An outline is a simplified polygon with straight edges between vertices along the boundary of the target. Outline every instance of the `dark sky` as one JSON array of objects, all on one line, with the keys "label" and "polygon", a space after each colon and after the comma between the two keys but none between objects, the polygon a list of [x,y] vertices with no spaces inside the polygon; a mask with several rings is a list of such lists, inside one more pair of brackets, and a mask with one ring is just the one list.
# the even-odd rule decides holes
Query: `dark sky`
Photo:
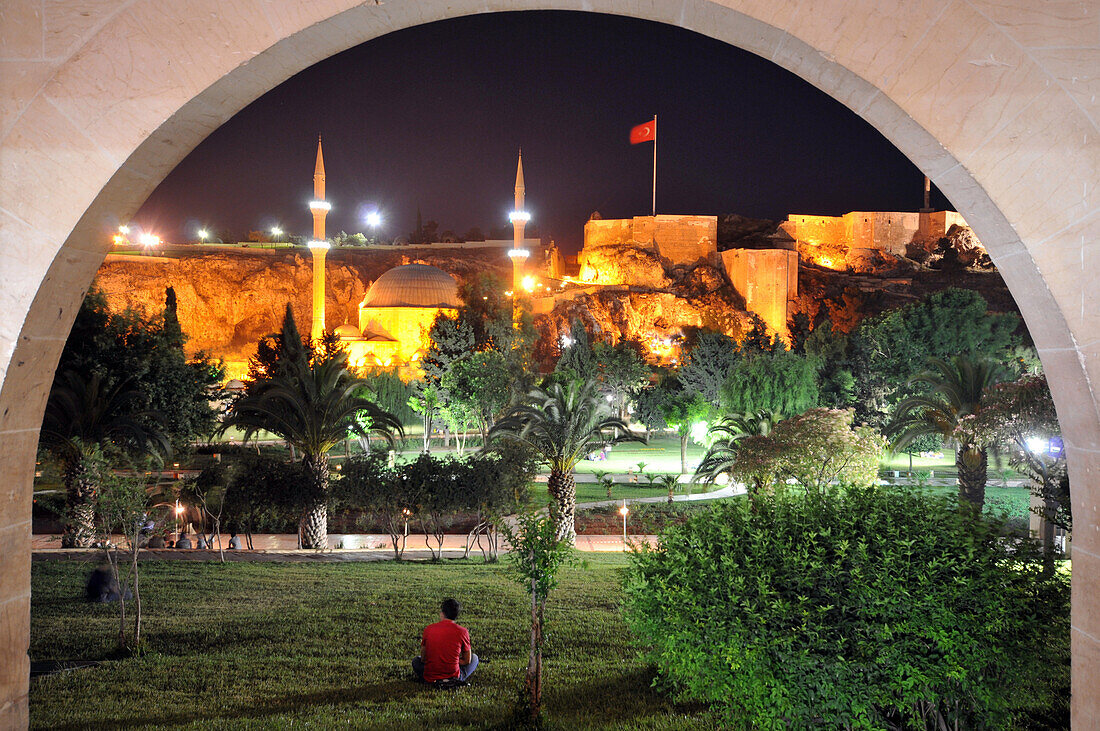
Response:
[{"label": "dark sky", "polygon": [[[345,51],[302,72],[249,105],[200,144],[156,189],[134,220],[171,241],[191,240],[200,226],[240,233],[279,224],[289,233],[310,234],[309,209],[317,134],[324,137],[329,202],[328,233],[364,231],[363,215],[377,207],[386,219],[380,233],[391,238],[414,229],[416,212],[457,233],[506,224],[511,205],[517,147],[523,147],[528,209],[540,231],[572,251],[580,246],[584,221],[596,209],[607,219],[649,214],[652,147],[628,145],[629,128],[658,114],[657,213],[734,214],[780,219],[793,212],[836,215],[852,210],[917,210],[922,181],[918,170],[880,134],[839,103],[778,66],[742,50],[675,27],[614,16],[567,12],[528,12],[473,16],[402,30]],[[933,206],[949,205],[934,191]]]}]

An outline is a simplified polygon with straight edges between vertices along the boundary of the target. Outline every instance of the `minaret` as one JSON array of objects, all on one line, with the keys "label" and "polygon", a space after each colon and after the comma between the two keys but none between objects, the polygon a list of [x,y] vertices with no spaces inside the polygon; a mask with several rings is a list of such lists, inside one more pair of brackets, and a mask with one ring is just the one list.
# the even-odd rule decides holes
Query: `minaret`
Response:
[{"label": "minaret", "polygon": [[530,220],[530,214],[524,210],[525,188],[522,165],[522,152],[520,151],[518,160],[515,187],[515,207],[508,217],[514,228],[513,248],[508,252],[513,264],[513,301],[514,319],[518,322],[520,309],[518,303],[523,288],[524,266],[530,252],[523,247],[525,223]]},{"label": "minaret", "polygon": [[314,198],[309,205],[313,219],[313,238],[307,243],[313,259],[312,313],[311,338],[316,341],[322,337],[325,327],[325,299],[326,293],[325,270],[325,261],[327,252],[330,247],[326,240],[325,227],[326,216],[331,207],[325,199],[325,174],[320,136],[319,135],[314,177]]}]

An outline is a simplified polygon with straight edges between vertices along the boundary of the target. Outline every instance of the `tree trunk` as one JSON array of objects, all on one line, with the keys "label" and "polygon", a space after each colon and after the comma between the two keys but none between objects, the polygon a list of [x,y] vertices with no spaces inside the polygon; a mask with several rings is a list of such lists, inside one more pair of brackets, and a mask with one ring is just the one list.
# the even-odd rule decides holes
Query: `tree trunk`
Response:
[{"label": "tree trunk", "polygon": [[67,489],[68,510],[67,521],[62,539],[62,547],[68,548],[77,547],[88,547],[92,545],[95,532],[95,499],[97,490],[92,472],[85,460],[79,460],[70,466],[66,467],[64,476]]},{"label": "tree trunk", "polygon": [[687,463],[686,454],[687,442],[689,434],[685,433],[680,435],[681,470],[681,474],[687,474]]},{"label": "tree trunk", "polygon": [[542,641],[542,613],[537,599],[536,582],[532,578],[531,601],[531,636],[529,662],[526,674],[525,682],[528,698],[530,720],[535,723],[539,716],[541,708],[541,681],[542,659],[541,649]]},{"label": "tree trunk", "polygon": [[973,507],[980,513],[984,505],[986,484],[988,477],[988,457],[986,449],[974,450],[970,445],[961,445],[956,454],[956,465],[958,473],[959,493],[960,499]]},{"label": "tree trunk", "polygon": [[320,455],[310,455],[303,457],[303,463],[310,480],[309,492],[314,502],[303,522],[302,537],[302,547],[308,549],[327,549],[327,492],[329,480],[329,464],[327,454]]},{"label": "tree trunk", "polygon": [[552,469],[548,482],[548,490],[551,497],[554,501],[557,513],[555,517],[557,539],[566,542],[571,545],[575,543],[575,518],[576,496],[575,482],[572,473],[565,473]]}]

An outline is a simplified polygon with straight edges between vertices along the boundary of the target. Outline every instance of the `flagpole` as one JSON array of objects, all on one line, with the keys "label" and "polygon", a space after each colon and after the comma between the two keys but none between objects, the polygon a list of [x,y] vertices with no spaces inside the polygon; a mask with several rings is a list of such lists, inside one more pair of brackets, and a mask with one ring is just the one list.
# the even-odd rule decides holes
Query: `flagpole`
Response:
[{"label": "flagpole", "polygon": [[653,119],[654,123],[653,157],[653,172],[652,195],[652,216],[655,217],[655,202],[656,180],[656,168],[657,126],[657,115],[655,114]]}]

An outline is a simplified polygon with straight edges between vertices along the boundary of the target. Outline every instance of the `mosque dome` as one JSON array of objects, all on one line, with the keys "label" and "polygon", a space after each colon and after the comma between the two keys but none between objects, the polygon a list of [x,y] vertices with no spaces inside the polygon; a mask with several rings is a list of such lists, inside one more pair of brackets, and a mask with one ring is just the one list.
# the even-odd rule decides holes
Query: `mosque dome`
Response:
[{"label": "mosque dome", "polygon": [[335,334],[339,337],[345,339],[357,339],[363,336],[362,335],[358,327],[350,324],[345,324],[338,326],[335,330]]},{"label": "mosque dome", "polygon": [[396,267],[386,272],[372,284],[362,302],[360,307],[414,307],[457,308],[461,306],[459,301],[456,280],[444,271],[436,267],[424,264],[409,264]]}]

